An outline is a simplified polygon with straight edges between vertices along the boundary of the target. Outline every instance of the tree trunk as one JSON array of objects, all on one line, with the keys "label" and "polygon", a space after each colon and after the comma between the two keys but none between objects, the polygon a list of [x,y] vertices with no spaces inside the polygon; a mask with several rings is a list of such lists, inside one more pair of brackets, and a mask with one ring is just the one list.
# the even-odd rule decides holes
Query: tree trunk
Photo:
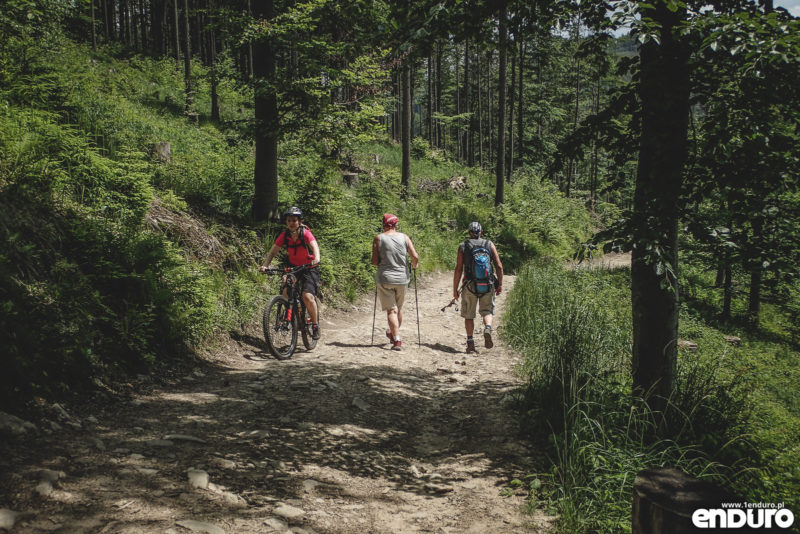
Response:
[{"label": "tree trunk", "polygon": [[478,52],[477,59],[477,80],[478,116],[478,137],[479,149],[478,156],[480,169],[484,168],[483,137],[484,135],[483,122],[483,113],[482,78],[480,54]]},{"label": "tree trunk", "polygon": [[[661,25],[659,45],[653,39],[640,47],[641,77],[639,94],[641,103],[642,123],[639,158],[634,197],[634,233],[631,278],[633,333],[633,390],[636,395],[655,394],[651,407],[660,411],[673,388],[676,366],[678,326],[678,291],[677,282],[678,248],[677,240],[679,215],[678,202],[687,150],[689,80],[686,48],[672,37],[673,29],[686,14],[685,7],[672,12],[660,1],[653,9],[642,4],[643,16],[649,16]],[[652,251],[656,244],[662,253],[657,257]],[[673,274],[666,273],[667,266],[673,270]]]},{"label": "tree trunk", "polygon": [[523,67],[525,55],[525,49],[524,44],[523,33],[521,30],[518,35],[519,43],[518,75],[517,84],[518,82],[517,94],[518,107],[517,120],[518,129],[516,147],[518,167],[523,165],[523,146],[524,124],[523,93]]},{"label": "tree trunk", "polygon": [[514,136],[514,109],[515,105],[514,100],[516,84],[516,58],[512,55],[511,75],[511,79],[509,95],[508,141],[509,145],[508,150],[508,160],[507,165],[506,180],[510,183],[513,170]]},{"label": "tree trunk", "polygon": [[119,34],[120,36],[119,41],[125,44],[129,44],[129,35],[126,30],[127,27],[125,22],[127,9],[127,0],[120,0],[119,5]]},{"label": "tree trunk", "polygon": [[141,50],[140,45],[139,37],[138,20],[138,11],[137,4],[136,0],[131,0],[128,2],[129,16],[129,23],[130,29],[133,39],[134,49]]},{"label": "tree trunk", "polygon": [[[464,53],[464,74],[463,97],[463,112],[468,113],[471,111],[470,106],[470,75],[469,54],[470,46],[469,39],[466,39]],[[462,152],[467,163],[470,167],[475,164],[469,150],[469,140],[472,129],[472,120],[470,116],[467,123],[467,127],[462,139]]]},{"label": "tree trunk", "polygon": [[103,32],[106,44],[111,39],[108,14],[108,0],[100,0],[101,12],[103,23]]},{"label": "tree trunk", "polygon": [[410,158],[411,136],[412,108],[411,110],[411,72],[410,74],[412,60],[408,57],[405,64],[401,68],[401,129],[402,157],[401,180],[402,195],[404,199],[408,197],[410,185]]},{"label": "tree trunk", "polygon": [[427,114],[426,127],[429,145],[432,149],[435,145],[433,137],[433,120],[432,116],[433,110],[433,95],[432,66],[432,55],[429,54],[426,61],[427,73],[427,81],[426,85],[427,95]]},{"label": "tree trunk", "polygon": [[507,62],[507,14],[505,6],[500,12],[499,29],[499,70],[498,93],[498,135],[497,146],[495,206],[501,205],[504,201],[504,183],[505,175],[504,171],[505,155],[505,137]]},{"label": "tree trunk", "polygon": [[730,260],[726,254],[724,261],[723,274],[724,272],[723,287],[723,307],[721,317],[725,320],[729,320],[731,316],[732,288],[732,271],[730,263]]},{"label": "tree trunk", "polygon": [[175,50],[176,66],[180,66],[180,28],[178,12],[178,0],[173,0],[173,7],[174,13],[173,17],[174,27],[174,36],[175,38],[174,42]]},{"label": "tree trunk", "polygon": [[762,282],[762,263],[763,259],[759,244],[763,233],[763,220],[757,216],[752,222],[753,236],[753,240],[756,246],[751,249],[750,270],[750,283],[748,305],[748,319],[754,326],[758,326],[760,317],[761,290]]},{"label": "tree trunk", "polygon": [[90,0],[90,7],[91,25],[92,51],[96,51],[97,40],[96,39],[96,29],[95,6],[95,0]]},{"label": "tree trunk", "polygon": [[189,9],[188,0],[184,0],[184,20],[185,42],[184,65],[185,93],[186,97],[185,106],[185,111],[188,112],[192,109],[192,91],[191,68],[191,40],[189,18]]},{"label": "tree trunk", "polygon": [[208,64],[208,58],[203,39],[201,30],[203,26],[199,9],[197,3],[193,0],[193,4],[195,5],[195,16],[194,39],[197,47],[192,49],[195,50],[195,55],[199,60],[205,64]]},{"label": "tree trunk", "polygon": [[144,0],[140,0],[139,4],[140,8],[140,24],[142,44],[142,49],[145,50],[151,49],[150,48],[148,36],[148,19],[147,4]]},{"label": "tree trunk", "polygon": [[165,17],[165,3],[157,1],[153,3],[151,10],[151,29],[150,33],[153,43],[153,51],[158,55],[166,55],[166,49],[164,37]]},{"label": "tree trunk", "polygon": [[210,57],[210,74],[211,96],[211,117],[212,121],[219,122],[220,118],[220,114],[218,94],[218,80],[216,50],[216,33],[213,27],[208,31],[209,37],[209,46],[208,46]]},{"label": "tree trunk", "polygon": [[[255,101],[255,117],[257,125],[255,154],[253,216],[256,221],[272,220],[278,217],[278,185],[277,178],[279,118],[278,114],[277,97],[272,86],[276,71],[276,63],[272,43],[266,39],[254,44],[254,74],[257,80],[264,80],[264,84],[256,84]],[[257,15],[263,20],[270,20],[274,15],[273,0],[267,0],[257,3]]]},{"label": "tree trunk", "polygon": [[[441,115],[442,109],[442,47],[440,42],[437,45],[436,67],[435,102],[435,111]],[[442,148],[444,147],[442,125],[441,120],[437,119],[435,122],[436,128],[436,135],[437,147]]]}]

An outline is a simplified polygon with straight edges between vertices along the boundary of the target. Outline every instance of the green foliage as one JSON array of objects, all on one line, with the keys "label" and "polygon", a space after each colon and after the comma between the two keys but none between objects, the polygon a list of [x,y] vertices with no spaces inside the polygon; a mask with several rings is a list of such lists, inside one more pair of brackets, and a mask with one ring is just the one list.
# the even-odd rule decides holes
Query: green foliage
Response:
[{"label": "green foliage", "polygon": [[747,353],[732,350],[720,333],[687,316],[683,320],[682,336],[700,340],[698,354],[680,353],[677,386],[664,414],[653,413],[645,402],[632,398],[630,373],[631,327],[628,271],[581,270],[567,271],[557,261],[527,265],[519,275],[504,317],[504,336],[526,356],[521,370],[528,379],[527,398],[531,428],[550,428],[548,440],[553,464],[550,470],[536,477],[546,483],[531,492],[534,506],[554,506],[559,514],[559,530],[565,532],[630,532],[630,498],[636,473],[643,468],[674,465],[696,476],[747,492],[750,500],[765,500],[772,492],[771,478],[779,464],[756,452],[764,437],[749,435],[759,409],[749,398],[757,386],[740,367]]}]

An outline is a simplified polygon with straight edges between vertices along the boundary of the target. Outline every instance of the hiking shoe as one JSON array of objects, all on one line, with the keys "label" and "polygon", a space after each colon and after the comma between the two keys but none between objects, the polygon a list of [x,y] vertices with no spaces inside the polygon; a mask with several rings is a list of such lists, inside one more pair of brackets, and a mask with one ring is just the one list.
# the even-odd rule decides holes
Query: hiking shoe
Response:
[{"label": "hiking shoe", "polygon": [[484,330],[484,336],[485,346],[488,350],[489,349],[493,347],[492,332],[491,327],[487,326]]},{"label": "hiking shoe", "polygon": [[312,339],[317,340],[319,340],[321,336],[320,329],[320,328],[318,324],[314,324],[313,326],[312,324]]},{"label": "hiking shoe", "polygon": [[390,330],[386,330],[386,332],[385,333],[390,342],[391,343],[393,344],[394,343],[394,339],[392,335]]},{"label": "hiking shoe", "polygon": [[466,351],[467,354],[473,353],[477,354],[477,351],[475,347],[474,340],[467,340],[467,344]]},{"label": "hiking shoe", "polygon": [[400,340],[395,340],[397,341],[393,341],[392,345],[391,350],[400,351],[402,350],[402,341]]}]

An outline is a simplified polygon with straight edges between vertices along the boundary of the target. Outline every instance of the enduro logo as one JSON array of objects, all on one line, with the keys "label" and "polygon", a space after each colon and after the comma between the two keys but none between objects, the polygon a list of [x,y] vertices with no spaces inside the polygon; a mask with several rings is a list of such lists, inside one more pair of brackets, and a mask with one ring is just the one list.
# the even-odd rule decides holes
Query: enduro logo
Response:
[{"label": "enduro logo", "polygon": [[794,516],[792,512],[784,507],[784,503],[722,503],[721,508],[703,509],[703,508],[695,510],[692,515],[692,524],[698,528],[729,528],[736,529],[744,527],[757,528],[790,528],[794,523]]}]

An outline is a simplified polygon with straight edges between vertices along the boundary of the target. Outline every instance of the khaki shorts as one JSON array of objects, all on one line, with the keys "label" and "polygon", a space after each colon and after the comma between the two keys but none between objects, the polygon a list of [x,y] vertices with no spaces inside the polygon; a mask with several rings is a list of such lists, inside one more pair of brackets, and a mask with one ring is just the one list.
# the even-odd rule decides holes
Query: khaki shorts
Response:
[{"label": "khaki shorts", "polygon": [[487,293],[480,296],[480,297],[471,291],[465,286],[461,295],[461,310],[460,314],[462,318],[469,319],[473,319],[477,316],[475,312],[477,307],[481,317],[494,314],[494,307],[495,293],[493,289]]},{"label": "khaki shorts", "polygon": [[406,284],[394,284],[378,283],[377,286],[378,295],[383,311],[387,311],[391,309],[401,309],[403,305],[407,286]]}]

